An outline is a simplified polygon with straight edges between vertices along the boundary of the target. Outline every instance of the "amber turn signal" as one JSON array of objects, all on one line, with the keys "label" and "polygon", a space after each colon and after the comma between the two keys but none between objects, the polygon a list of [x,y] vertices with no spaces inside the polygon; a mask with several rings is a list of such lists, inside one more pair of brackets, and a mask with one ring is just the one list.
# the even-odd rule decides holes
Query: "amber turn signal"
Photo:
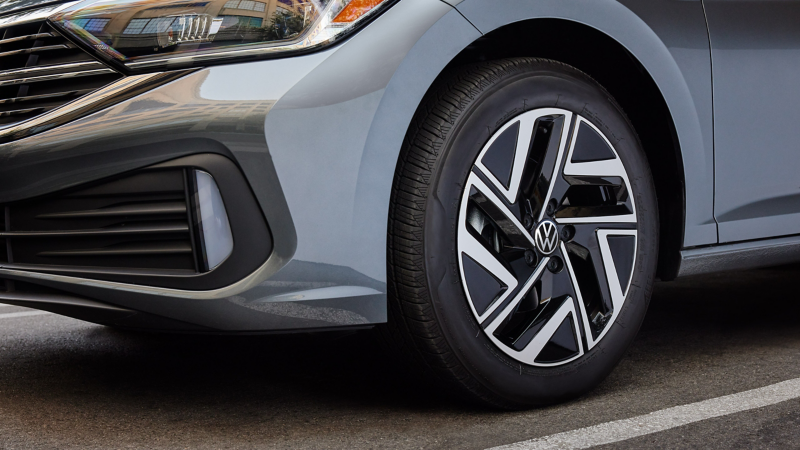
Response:
[{"label": "amber turn signal", "polygon": [[367,13],[383,2],[385,0],[352,0],[340,13],[331,21],[334,23],[349,23],[353,22]]}]

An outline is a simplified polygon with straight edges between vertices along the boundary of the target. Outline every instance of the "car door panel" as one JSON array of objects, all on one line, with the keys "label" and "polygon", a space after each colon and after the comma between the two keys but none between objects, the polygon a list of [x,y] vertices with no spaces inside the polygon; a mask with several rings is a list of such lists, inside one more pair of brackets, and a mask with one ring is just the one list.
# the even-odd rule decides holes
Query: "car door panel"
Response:
[{"label": "car door panel", "polygon": [[732,0],[704,0],[707,15],[712,51],[714,90],[715,159],[715,216],[719,224],[720,242],[740,241],[800,233],[800,125],[800,90],[798,86],[798,71],[800,67],[800,1]]}]

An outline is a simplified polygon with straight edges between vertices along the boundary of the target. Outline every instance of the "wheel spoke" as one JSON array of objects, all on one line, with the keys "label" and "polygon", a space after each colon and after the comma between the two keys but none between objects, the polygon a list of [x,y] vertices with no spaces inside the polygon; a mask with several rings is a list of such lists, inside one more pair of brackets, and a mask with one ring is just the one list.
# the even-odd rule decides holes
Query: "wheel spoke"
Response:
[{"label": "wheel spoke", "polygon": [[590,309],[587,305],[587,310],[593,318],[598,313],[607,314],[614,309],[607,281],[607,271],[604,265],[598,235],[599,229],[629,231],[632,225],[627,223],[611,223],[609,224],[576,224],[572,225],[574,237],[564,245],[570,261],[577,274],[576,282],[583,293],[585,304],[592,305]]},{"label": "wheel spoke", "polygon": [[621,307],[630,284],[635,262],[637,239],[637,230],[615,230],[599,229],[597,233],[599,245],[612,302],[615,311]]},{"label": "wheel spoke", "polygon": [[546,205],[550,198],[554,198],[562,188],[563,178],[560,174],[566,145],[568,141],[572,118],[572,114],[566,114],[553,120],[551,127],[550,137],[546,145],[538,169],[531,171],[532,177],[528,190],[524,191],[530,199],[532,213],[540,222],[544,217],[546,210]]},{"label": "wheel spoke", "polygon": [[[509,203],[516,203],[519,197],[520,191],[532,191],[539,176],[536,172],[536,167],[549,167],[549,172],[545,170],[548,180],[554,166],[556,157],[560,157],[566,142],[566,132],[562,130],[564,122],[567,130],[573,114],[560,110],[543,109],[522,114],[499,129],[483,148],[478,157],[475,166],[480,172],[484,174]],[[554,151],[550,151],[550,146],[554,147]],[[559,136],[552,140],[551,136]]]},{"label": "wheel spoke", "polygon": [[632,209],[632,201],[625,180],[621,177],[569,176],[564,176],[566,187],[563,195],[560,199],[560,206],[554,217],[561,223],[623,222],[632,223],[636,221]]},{"label": "wheel spoke", "polygon": [[[563,266],[554,272],[547,266],[554,261],[563,261],[563,255],[560,250],[545,260],[515,298],[497,314],[490,319],[485,331],[507,353],[530,364],[537,362],[547,365],[552,358],[561,359],[581,356],[583,346],[575,301],[576,295],[569,275]],[[555,333],[566,321],[572,329],[557,345],[550,342]],[[538,358],[547,345],[552,347],[542,362]],[[570,340],[569,335],[575,339]]]},{"label": "wheel spoke", "polygon": [[[520,359],[546,366],[566,363],[579,357],[585,352],[578,327],[578,318],[574,302],[572,297],[562,297],[558,307],[527,345],[519,354]],[[552,341],[556,341],[556,334],[565,324],[569,329],[567,338],[562,337],[558,343],[562,350],[554,355],[543,355]],[[566,340],[566,345],[562,344]]]},{"label": "wheel spoke", "polygon": [[472,309],[478,319],[482,320],[493,312],[510,295],[516,293],[518,285],[529,277],[533,269],[525,261],[525,250],[533,247],[532,238],[505,205],[477,175],[473,174],[469,178],[462,205],[461,215],[464,219],[459,221],[458,244],[460,251],[460,268],[467,285],[465,290]]},{"label": "wheel spoke", "polygon": [[576,227],[575,236],[570,242],[561,244],[563,252],[567,254],[566,262],[568,271],[572,279],[581,312],[583,327],[586,331],[587,348],[591,349],[603,335],[609,323],[613,322],[624,300],[635,260],[636,230],[623,226],[626,224],[607,224],[611,225],[623,225],[610,229],[587,224]]},{"label": "wheel spoke", "polygon": [[574,360],[593,347],[607,332],[621,308],[631,281],[635,261],[637,228],[635,207],[626,170],[615,149],[600,131],[585,119],[566,110],[542,109],[524,113],[501,128],[482,149],[464,188],[458,232],[459,262],[470,306],[486,336],[504,352],[518,361],[537,366],[554,366]]},{"label": "wheel spoke", "polygon": [[624,222],[635,223],[635,209],[630,193],[630,185],[624,165],[609,142],[593,124],[578,116],[572,135],[570,148],[564,161],[560,183],[561,191],[554,193],[551,198],[556,199],[559,205],[554,217],[560,223]]},{"label": "wheel spoke", "polygon": [[516,289],[518,283],[516,278],[494,254],[468,232],[463,232],[459,238],[461,276],[468,282],[465,290],[473,312],[480,318],[489,314],[512,292]]},{"label": "wheel spoke", "polygon": [[468,181],[470,187],[469,196],[469,201],[475,206],[496,225],[515,247],[524,248],[533,248],[533,240],[530,234],[503,201],[495,195],[490,186],[486,184],[476,175],[473,173]]}]

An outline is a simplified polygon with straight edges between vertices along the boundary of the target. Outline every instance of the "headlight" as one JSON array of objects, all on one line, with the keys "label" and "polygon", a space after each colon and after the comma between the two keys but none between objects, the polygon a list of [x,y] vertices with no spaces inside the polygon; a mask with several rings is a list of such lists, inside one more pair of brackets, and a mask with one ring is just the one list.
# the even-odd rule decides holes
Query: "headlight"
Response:
[{"label": "headlight", "polygon": [[49,18],[57,28],[92,50],[102,59],[127,71],[188,67],[239,58],[251,59],[283,52],[305,51],[323,46],[343,37],[389,4],[393,0],[86,0]]}]

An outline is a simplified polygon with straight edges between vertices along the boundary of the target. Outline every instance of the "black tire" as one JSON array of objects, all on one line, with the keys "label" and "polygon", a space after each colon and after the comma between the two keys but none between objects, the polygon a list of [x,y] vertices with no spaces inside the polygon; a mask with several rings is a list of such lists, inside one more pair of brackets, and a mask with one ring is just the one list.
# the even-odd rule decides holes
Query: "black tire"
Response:
[{"label": "black tire", "polygon": [[[565,64],[542,59],[518,58],[481,63],[454,70],[433,87],[418,110],[405,139],[394,180],[388,227],[389,322],[383,330],[386,337],[457,395],[496,407],[514,409],[560,402],[584,394],[603,380],[616,366],[635,337],[647,309],[655,274],[658,248],[658,222],[655,190],[646,157],[633,127],[611,95],[589,76]],[[502,351],[482,330],[468,302],[459,269],[457,237],[460,204],[467,179],[482,148],[501,126],[525,112],[554,106],[580,115],[608,137],[628,174],[636,208],[635,262],[624,302],[603,338],[576,360],[552,368],[523,364]]]}]

